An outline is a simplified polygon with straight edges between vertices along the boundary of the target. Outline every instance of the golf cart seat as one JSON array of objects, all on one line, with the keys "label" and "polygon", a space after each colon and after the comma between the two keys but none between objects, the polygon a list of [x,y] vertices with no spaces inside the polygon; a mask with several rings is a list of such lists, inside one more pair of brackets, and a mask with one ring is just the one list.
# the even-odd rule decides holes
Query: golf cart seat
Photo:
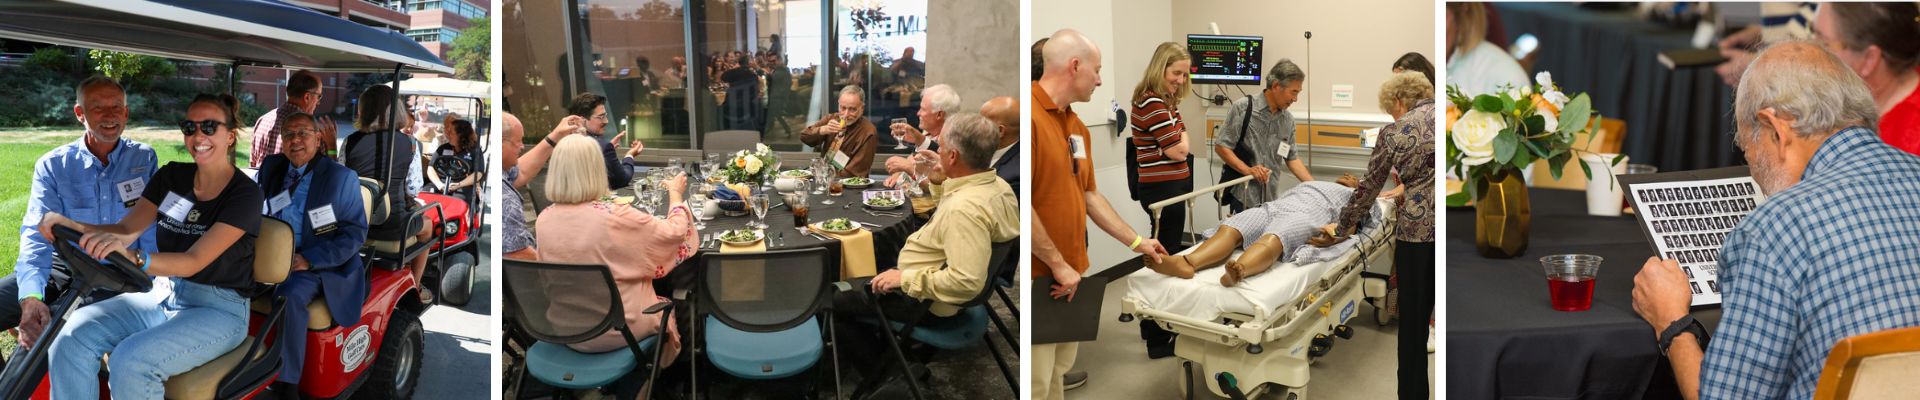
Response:
[{"label": "golf cart seat", "polygon": [[[316,295],[310,303],[306,305],[309,319],[305,324],[309,330],[324,330],[334,326],[331,314],[322,295]],[[271,302],[263,299],[252,301],[251,311],[265,315],[271,312]]]},{"label": "golf cart seat", "polygon": [[[255,298],[253,303],[272,302],[265,314],[268,319],[256,330],[248,332],[248,336],[234,349],[211,361],[187,372],[169,378],[164,384],[168,399],[198,399],[237,398],[263,386],[275,377],[280,368],[280,352],[273,346],[260,346],[261,341],[279,327],[284,300],[270,291]],[[269,217],[263,217],[256,243],[253,270],[254,279],[259,283],[271,285],[283,282],[290,272],[291,257],[294,251],[294,235],[288,223]]]},{"label": "golf cart seat", "polygon": [[[362,177],[360,181],[361,196],[367,212],[369,225],[377,232],[379,227],[387,223],[405,223],[404,236],[397,238],[375,238],[370,233],[365,248],[370,250],[370,259],[373,266],[393,270],[406,267],[406,262],[431,249],[433,242],[421,243],[415,234],[426,223],[425,216],[432,212],[440,212],[439,204],[429,204],[406,212],[400,221],[388,221],[388,212],[394,205],[389,204],[382,184],[374,179]],[[330,319],[330,314],[312,313],[315,318],[327,315]]]}]

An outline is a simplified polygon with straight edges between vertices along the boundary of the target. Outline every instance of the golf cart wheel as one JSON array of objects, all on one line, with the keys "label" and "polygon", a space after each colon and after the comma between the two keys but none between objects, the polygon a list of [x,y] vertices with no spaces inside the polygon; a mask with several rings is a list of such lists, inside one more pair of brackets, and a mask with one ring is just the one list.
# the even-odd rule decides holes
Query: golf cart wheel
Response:
[{"label": "golf cart wheel", "polygon": [[446,261],[447,265],[445,273],[440,277],[439,294],[441,302],[458,307],[466,305],[471,299],[473,287],[475,259],[472,253],[466,252],[461,252],[447,256]]},{"label": "golf cart wheel", "polygon": [[371,374],[364,385],[353,395],[354,399],[402,399],[411,398],[418,384],[424,348],[424,333],[418,315],[403,307],[394,310],[382,343],[378,351],[374,366],[365,373]]}]

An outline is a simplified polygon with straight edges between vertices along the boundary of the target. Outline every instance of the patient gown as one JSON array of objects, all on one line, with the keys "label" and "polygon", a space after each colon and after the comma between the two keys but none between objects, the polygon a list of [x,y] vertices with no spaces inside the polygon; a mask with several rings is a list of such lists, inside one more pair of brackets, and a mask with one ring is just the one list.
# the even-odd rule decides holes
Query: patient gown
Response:
[{"label": "patient gown", "polygon": [[1302,183],[1282,193],[1278,199],[1248,209],[1227,219],[1223,224],[1241,232],[1241,249],[1266,234],[1276,235],[1282,242],[1286,250],[1279,261],[1285,263],[1295,262],[1301,252],[1295,250],[1306,244],[1319,228],[1332,222],[1355,190],[1332,182],[1313,181]]}]

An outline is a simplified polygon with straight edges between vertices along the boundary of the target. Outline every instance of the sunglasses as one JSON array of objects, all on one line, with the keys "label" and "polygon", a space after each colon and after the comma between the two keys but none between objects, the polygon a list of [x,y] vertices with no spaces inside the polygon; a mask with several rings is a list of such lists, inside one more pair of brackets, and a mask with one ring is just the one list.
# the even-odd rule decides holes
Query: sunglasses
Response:
[{"label": "sunglasses", "polygon": [[179,124],[184,136],[192,137],[197,131],[205,135],[210,136],[215,135],[217,127],[225,126],[227,123],[211,120],[198,121],[186,120],[182,120]]},{"label": "sunglasses", "polygon": [[303,130],[286,130],[281,133],[282,137],[289,138],[300,138],[315,135],[319,132],[313,129],[305,129]]}]

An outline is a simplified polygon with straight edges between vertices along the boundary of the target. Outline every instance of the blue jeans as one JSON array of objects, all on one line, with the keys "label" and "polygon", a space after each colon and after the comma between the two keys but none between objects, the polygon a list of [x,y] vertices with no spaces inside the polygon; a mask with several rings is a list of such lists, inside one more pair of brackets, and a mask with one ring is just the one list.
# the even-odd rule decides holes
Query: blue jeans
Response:
[{"label": "blue jeans", "polygon": [[153,289],[145,293],[125,293],[75,310],[67,323],[52,343],[50,358],[52,397],[62,399],[99,399],[98,373],[103,354],[111,354],[108,368],[110,372],[109,384],[114,398],[159,399],[164,395],[163,380],[202,365],[235,348],[247,334],[248,301],[233,290],[195,283],[179,278],[156,278]]}]

